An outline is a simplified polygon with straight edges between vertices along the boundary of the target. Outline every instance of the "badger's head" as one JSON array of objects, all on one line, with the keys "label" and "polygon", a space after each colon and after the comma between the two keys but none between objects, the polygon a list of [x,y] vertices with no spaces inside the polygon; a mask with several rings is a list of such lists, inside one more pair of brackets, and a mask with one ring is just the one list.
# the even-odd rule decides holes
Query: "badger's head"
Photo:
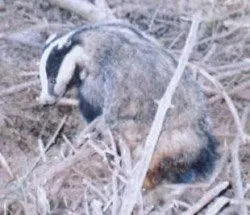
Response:
[{"label": "badger's head", "polygon": [[66,91],[69,83],[73,77],[75,72],[77,68],[82,67],[86,62],[87,58],[82,46],[79,40],[75,36],[73,31],[63,36],[57,37],[49,38],[46,43],[41,59],[40,63],[39,72],[41,84],[41,92],[39,100],[40,104],[54,104]]}]

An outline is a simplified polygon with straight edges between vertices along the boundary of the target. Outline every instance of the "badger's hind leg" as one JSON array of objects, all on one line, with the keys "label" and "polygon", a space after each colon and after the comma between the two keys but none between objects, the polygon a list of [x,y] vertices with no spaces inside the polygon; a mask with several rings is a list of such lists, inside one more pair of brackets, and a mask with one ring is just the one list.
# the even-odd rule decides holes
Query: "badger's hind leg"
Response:
[{"label": "badger's hind leg", "polygon": [[163,130],[158,143],[149,168],[144,184],[144,188],[152,188],[156,186],[163,178],[170,182],[179,183],[189,183],[209,176],[213,169],[216,158],[216,147],[218,144],[216,138],[208,131],[204,131],[201,127],[198,132],[192,126],[187,128],[183,128],[178,130],[174,130],[170,132],[167,130]]}]

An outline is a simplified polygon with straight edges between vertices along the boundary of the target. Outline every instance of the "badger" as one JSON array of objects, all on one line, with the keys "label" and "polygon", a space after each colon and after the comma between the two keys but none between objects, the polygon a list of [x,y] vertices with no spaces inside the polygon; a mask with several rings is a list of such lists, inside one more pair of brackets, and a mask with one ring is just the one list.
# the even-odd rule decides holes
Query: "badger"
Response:
[{"label": "badger", "polygon": [[[78,91],[80,111],[88,123],[100,116],[104,118],[105,124],[116,134],[123,138],[133,153],[138,154],[138,146],[143,146],[155,115],[157,108],[157,102],[162,96],[175,71],[177,63],[171,54],[158,44],[155,39],[129,24],[121,22],[102,22],[94,24],[87,24],[64,35],[53,37],[47,41],[41,58],[39,71],[41,83],[41,92],[39,100],[41,104],[54,104],[65,94],[70,87],[76,86]],[[189,183],[207,178],[212,173],[217,155],[216,149],[218,144],[216,137],[212,133],[210,120],[207,109],[204,96],[198,84],[193,78],[190,72],[186,69],[172,100],[173,106],[167,114],[145,181],[145,187],[154,187],[163,179],[176,183]]]}]

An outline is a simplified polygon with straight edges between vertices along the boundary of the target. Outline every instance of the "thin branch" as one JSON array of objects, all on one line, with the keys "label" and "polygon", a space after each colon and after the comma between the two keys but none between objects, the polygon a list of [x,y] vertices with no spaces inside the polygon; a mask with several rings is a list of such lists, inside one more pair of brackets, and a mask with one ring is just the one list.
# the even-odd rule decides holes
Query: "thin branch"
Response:
[{"label": "thin branch", "polygon": [[118,167],[120,166],[120,161],[119,157],[117,153],[117,149],[113,135],[109,128],[108,133],[108,134],[111,144],[112,152],[114,156],[114,168],[112,176],[112,187],[113,193],[112,200],[113,198],[112,207],[112,215],[116,215],[118,211],[119,200],[118,195],[118,183],[117,176],[119,173]]},{"label": "thin branch", "polygon": [[215,76],[218,81],[228,78],[232,78],[231,77],[236,75],[241,74],[245,71],[249,71],[250,67],[246,67],[248,68],[239,68],[235,70],[232,71],[222,72],[219,73],[215,75],[217,76]]},{"label": "thin branch", "polygon": [[[44,152],[46,152],[54,143],[57,137],[64,125],[66,121],[67,117],[68,116],[64,116],[57,128],[53,135],[50,139],[45,148],[44,147]],[[37,159],[36,161],[28,172],[23,178],[23,180],[25,180],[35,168],[42,158],[42,155],[40,155]]]},{"label": "thin branch", "polygon": [[86,18],[91,21],[99,21],[110,20],[114,20],[116,19],[115,17],[108,6],[107,5],[104,0],[102,0],[102,3],[93,4],[88,1],[76,0],[49,0],[51,3],[57,5],[62,8],[67,9],[71,11],[76,13],[84,18]]},{"label": "thin branch", "polygon": [[95,215],[101,215],[103,214],[102,210],[103,204],[98,200],[94,199],[90,202],[90,206],[92,210],[92,214]]},{"label": "thin branch", "polygon": [[39,82],[39,80],[34,80],[30,81],[20,84],[15,85],[10,87],[5,90],[2,90],[2,92],[0,92],[0,97],[5,96],[19,92],[24,90],[30,87],[30,86],[37,85]]},{"label": "thin branch", "polygon": [[225,100],[232,115],[234,119],[236,126],[237,129],[243,143],[246,143],[247,141],[247,137],[245,133],[238,114],[237,110],[234,105],[231,98],[228,95],[224,89],[221,83],[218,81],[212,76],[205,71],[206,70],[193,64],[189,64],[194,68],[197,68],[199,73],[204,77],[210,81],[212,82],[212,83],[217,89],[221,94]]},{"label": "thin branch", "polygon": [[212,42],[217,40],[222,39],[232,34],[237,32],[240,28],[238,27],[234,27],[236,28],[233,28],[225,32],[215,35],[213,35],[210,37],[203,39],[196,43],[196,46],[201,45],[205,43]]},{"label": "thin branch", "polygon": [[[78,100],[74,98],[69,98],[63,97],[61,98],[57,101],[56,106],[77,106],[79,105],[79,101]],[[24,107],[27,108],[31,108],[41,105],[39,102],[39,98],[37,96],[36,101],[37,103],[29,105],[30,106]]]},{"label": "thin branch", "polygon": [[79,105],[79,101],[78,100],[73,98],[68,98],[64,97],[60,99],[56,104],[58,106],[77,106]]},{"label": "thin branch", "polygon": [[[250,80],[243,82],[236,86],[231,90],[227,93],[231,96],[235,95],[241,92],[250,87]],[[209,103],[213,103],[223,98],[224,97],[220,94],[218,95],[217,95],[209,99]]]},{"label": "thin branch", "polygon": [[250,66],[250,62],[246,59],[240,62],[234,63],[223,65],[211,67],[208,67],[209,70],[214,71],[223,71],[236,70],[240,70],[244,69],[249,70]]},{"label": "thin branch", "polygon": [[223,197],[219,197],[211,207],[209,207],[205,214],[206,215],[215,215],[219,214],[220,210],[226,205],[230,202],[230,199],[226,197],[222,196]]},{"label": "thin branch", "polygon": [[14,177],[13,172],[12,172],[10,167],[7,161],[4,156],[3,156],[1,152],[0,153],[0,166],[2,166],[6,171],[12,180]]},{"label": "thin branch", "polygon": [[150,31],[151,30],[154,23],[156,17],[159,11],[161,6],[162,6],[162,0],[158,0],[158,5],[153,14],[151,18],[150,22],[148,26],[148,31]]},{"label": "thin branch", "polygon": [[[234,181],[233,185],[235,194],[235,198],[240,199],[238,200],[243,201],[244,199],[243,180],[242,182],[241,168],[239,154],[240,139],[239,136],[237,136],[232,144],[230,148],[230,150],[232,161],[232,167],[234,178],[233,176]],[[240,204],[239,207],[240,214],[245,215],[249,214],[248,213],[247,207],[243,204]],[[248,115],[248,108],[246,108],[243,114],[242,120],[243,128],[246,123]]]},{"label": "thin branch", "polygon": [[88,193],[88,187],[87,187],[84,192],[84,201],[85,199],[84,203],[85,209],[85,213],[86,215],[90,215],[90,213],[88,201],[88,196],[87,191]]},{"label": "thin branch", "polygon": [[145,144],[143,155],[139,162],[139,166],[138,171],[134,172],[125,190],[123,198],[123,203],[121,209],[120,214],[127,215],[131,214],[136,203],[138,198],[138,195],[142,187],[149,165],[157,142],[164,122],[166,113],[167,113],[168,109],[172,107],[171,101],[173,95],[184,72],[194,45],[196,41],[196,37],[200,21],[200,17],[201,17],[200,13],[196,13],[193,18],[193,22],[187,39],[186,43],[178,64],[176,71],[165,92],[163,96],[159,102],[159,106]]},{"label": "thin branch", "polygon": [[181,215],[193,215],[197,213],[202,209],[214,199],[223,191],[226,190],[229,186],[229,182],[227,181],[221,183],[212,189],[207,192],[199,201],[188,210]]},{"label": "thin branch", "polygon": [[62,31],[62,29],[66,29],[67,30],[73,27],[73,25],[65,24],[53,23],[49,23],[45,22],[47,23],[40,23],[36,25],[30,26],[28,27],[15,32],[5,32],[0,34],[0,40],[5,40],[13,42],[17,42],[35,48],[42,49],[43,47],[44,46],[40,43],[42,42],[44,38],[42,36],[41,32],[45,30],[49,32],[51,31],[55,32]]}]

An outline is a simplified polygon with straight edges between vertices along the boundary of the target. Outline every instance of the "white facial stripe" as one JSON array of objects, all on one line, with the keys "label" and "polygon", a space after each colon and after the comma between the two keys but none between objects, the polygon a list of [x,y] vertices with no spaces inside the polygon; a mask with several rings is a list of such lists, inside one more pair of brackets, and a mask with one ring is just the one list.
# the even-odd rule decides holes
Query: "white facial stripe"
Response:
[{"label": "white facial stripe", "polygon": [[57,36],[57,34],[55,33],[51,35],[50,35],[45,42],[45,45],[47,45],[54,40]]},{"label": "white facial stripe", "polygon": [[76,30],[75,31],[69,32],[69,33],[62,37],[58,40],[57,39],[58,44],[57,42],[58,48],[59,49],[63,48],[63,46],[64,46],[70,41],[69,38],[70,38],[75,34]]},{"label": "white facial stripe", "polygon": [[77,64],[83,65],[82,64],[86,65],[88,61],[89,58],[88,57],[85,53],[83,49],[79,46],[76,46],[72,48],[72,49],[65,57],[60,67],[57,78],[56,83],[54,90],[55,94],[59,95],[57,96],[62,96],[64,93],[66,89],[67,84],[69,83],[74,74],[75,69]]},{"label": "white facial stripe", "polygon": [[47,47],[43,53],[43,54],[40,61],[39,71],[41,84],[41,93],[40,97],[46,98],[49,94],[48,89],[48,80],[46,70],[46,66],[48,58],[52,50],[55,46],[55,44],[53,47],[53,43],[48,47]]},{"label": "white facial stripe", "polygon": [[46,71],[46,66],[47,62],[52,50],[57,46],[58,48],[62,48],[69,40],[75,32],[76,31],[73,31],[69,33],[62,37],[57,39],[50,44],[45,50],[42,55],[40,62],[39,70],[41,85],[41,89],[40,100],[44,102],[46,102],[46,99],[51,101],[52,95],[51,96],[48,90],[48,79]]}]

